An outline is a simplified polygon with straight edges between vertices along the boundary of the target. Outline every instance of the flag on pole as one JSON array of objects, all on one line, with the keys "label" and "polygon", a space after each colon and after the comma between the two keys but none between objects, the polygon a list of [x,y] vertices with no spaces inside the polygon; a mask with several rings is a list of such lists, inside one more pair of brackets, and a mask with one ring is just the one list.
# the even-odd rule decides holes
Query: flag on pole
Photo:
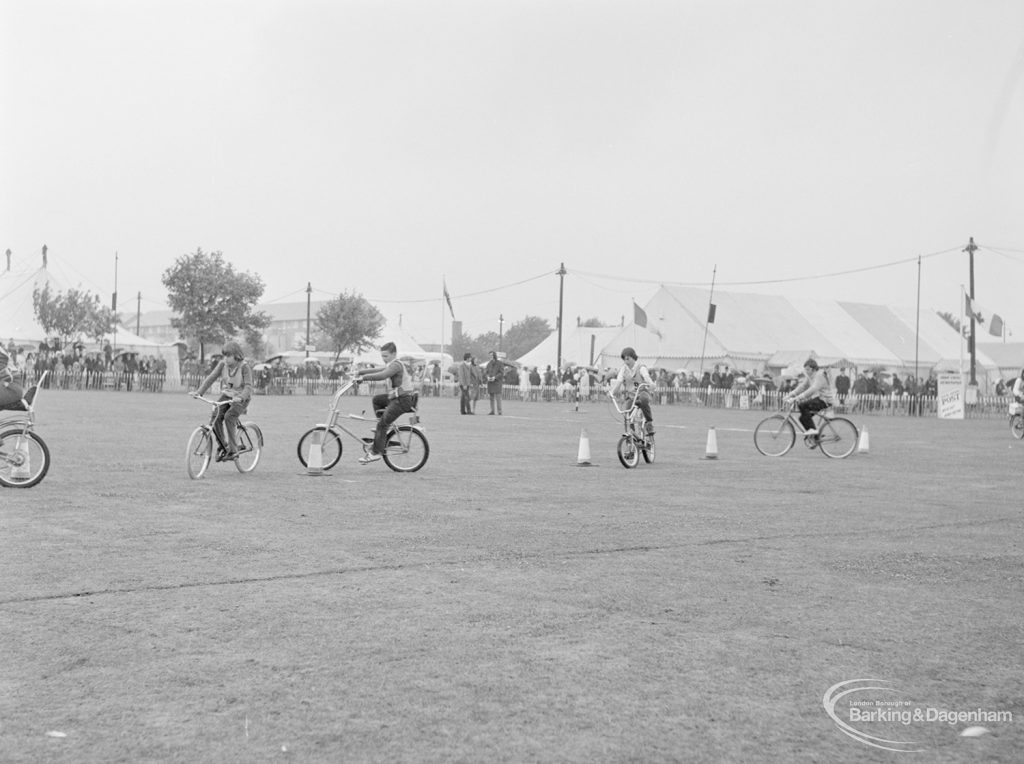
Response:
[{"label": "flag on pole", "polygon": [[638,305],[634,302],[633,304],[634,308],[634,322],[638,327],[646,328],[647,324],[647,313]]},{"label": "flag on pole", "polygon": [[970,296],[965,293],[965,303],[966,313],[969,318],[972,318],[979,324],[988,326],[988,333],[993,336],[1002,336],[1004,327],[1004,322],[1001,316],[980,305],[976,300],[972,300]]},{"label": "flag on pole", "polygon": [[716,311],[717,306],[713,303],[709,303],[709,307],[707,323],[712,325],[715,321]]},{"label": "flag on pole", "polygon": [[979,323],[984,323],[981,314],[975,308],[972,302],[970,295],[965,293],[965,312],[968,318],[972,318]]},{"label": "flag on pole", "polygon": [[454,312],[452,304],[450,295],[447,289],[446,282],[443,278],[443,296],[446,302],[453,320],[455,319]]}]

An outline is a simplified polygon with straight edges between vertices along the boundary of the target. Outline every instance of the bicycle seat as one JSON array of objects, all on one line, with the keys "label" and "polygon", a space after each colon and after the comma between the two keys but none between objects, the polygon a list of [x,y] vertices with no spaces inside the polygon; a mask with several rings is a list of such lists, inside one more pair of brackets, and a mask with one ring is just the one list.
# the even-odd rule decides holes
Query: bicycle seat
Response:
[{"label": "bicycle seat", "polygon": [[7,411],[29,411],[38,389],[38,385],[33,385],[24,393],[21,400],[12,402],[6,405],[0,406],[0,410]]}]

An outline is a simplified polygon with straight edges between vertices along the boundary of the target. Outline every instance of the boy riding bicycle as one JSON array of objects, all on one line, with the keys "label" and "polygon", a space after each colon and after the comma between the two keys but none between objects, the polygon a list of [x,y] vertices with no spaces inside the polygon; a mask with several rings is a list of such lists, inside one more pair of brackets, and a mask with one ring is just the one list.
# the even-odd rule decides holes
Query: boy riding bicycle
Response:
[{"label": "boy riding bicycle", "polygon": [[253,380],[251,368],[244,361],[244,354],[238,342],[230,341],[221,348],[223,356],[193,395],[202,396],[219,378],[221,385],[220,401],[231,401],[230,405],[219,405],[214,423],[215,430],[219,433],[224,433],[223,439],[228,459],[236,458],[238,451],[236,440],[236,429],[240,416],[246,412],[253,393]]},{"label": "boy riding bicycle", "polygon": [[800,412],[799,420],[804,429],[804,436],[813,436],[819,434],[814,425],[814,414],[832,406],[834,402],[834,393],[831,382],[826,371],[819,368],[818,364],[815,359],[809,358],[804,365],[804,380],[783,400],[787,403],[796,403]]},{"label": "boy riding bicycle", "polygon": [[622,350],[620,356],[624,363],[620,369],[614,383],[609,391],[609,395],[614,396],[621,389],[624,395],[633,395],[636,399],[636,404],[640,409],[643,415],[647,434],[654,434],[653,420],[648,389],[639,389],[639,384],[644,383],[653,389],[653,381],[646,367],[638,362],[636,351],[632,347],[627,347]]},{"label": "boy riding bicycle", "polygon": [[387,342],[379,348],[385,365],[356,371],[356,380],[387,380],[389,389],[387,393],[375,395],[372,400],[374,411],[378,417],[372,447],[358,460],[360,464],[367,464],[381,459],[386,446],[386,434],[391,424],[404,413],[412,413],[415,408],[415,396],[411,380],[404,364],[397,359],[397,346],[392,342]]}]

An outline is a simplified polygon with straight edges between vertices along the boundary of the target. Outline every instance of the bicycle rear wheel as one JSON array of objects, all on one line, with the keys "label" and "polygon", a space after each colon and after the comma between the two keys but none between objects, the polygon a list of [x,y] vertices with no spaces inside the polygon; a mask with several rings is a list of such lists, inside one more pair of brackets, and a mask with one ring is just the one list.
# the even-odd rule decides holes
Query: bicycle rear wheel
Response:
[{"label": "bicycle rear wheel", "polygon": [[234,463],[240,472],[247,473],[255,469],[260,459],[263,443],[263,437],[259,426],[251,422],[239,423],[237,430],[237,435],[239,451]]},{"label": "bicycle rear wheel", "polygon": [[641,446],[641,452],[645,462],[649,464],[655,462],[655,442],[654,435],[648,434],[645,440]]},{"label": "bicycle rear wheel", "polygon": [[186,465],[189,476],[194,480],[202,478],[209,466],[213,453],[213,438],[209,429],[203,425],[195,429],[189,439],[186,452]]},{"label": "bicycle rear wheel", "polygon": [[628,469],[634,468],[638,465],[640,457],[640,451],[637,447],[632,436],[624,434],[620,438],[617,445],[617,451],[618,457],[623,466]]},{"label": "bicycle rear wheel", "polygon": [[755,446],[760,453],[767,456],[781,456],[787,453],[795,443],[796,434],[792,422],[786,417],[782,415],[773,415],[760,422],[754,430],[754,440]]},{"label": "bicycle rear wheel", "polygon": [[820,419],[818,425],[819,430],[818,439],[818,444],[822,453],[831,458],[846,458],[854,452],[858,441],[858,430],[852,422],[843,418],[838,417],[829,419]]},{"label": "bicycle rear wheel", "polygon": [[7,487],[22,488],[32,487],[40,482],[47,473],[50,463],[50,454],[47,446],[43,440],[33,432],[20,429],[11,429],[0,434],[0,485]]},{"label": "bicycle rear wheel", "polygon": [[1024,439],[1024,417],[1020,414],[1014,414],[1009,421],[1010,433],[1017,439]]},{"label": "bicycle rear wheel", "polygon": [[336,466],[342,456],[343,446],[339,433],[329,430],[322,426],[310,429],[300,438],[297,448],[298,458],[303,467],[308,467],[310,451],[315,442],[314,438],[318,438],[321,445],[321,461],[323,469],[331,469]]},{"label": "bicycle rear wheel", "polygon": [[383,460],[389,468],[397,472],[414,472],[420,469],[426,462],[429,456],[429,444],[424,434],[419,428],[409,425],[401,425],[392,428],[387,435],[387,445],[383,454]]}]

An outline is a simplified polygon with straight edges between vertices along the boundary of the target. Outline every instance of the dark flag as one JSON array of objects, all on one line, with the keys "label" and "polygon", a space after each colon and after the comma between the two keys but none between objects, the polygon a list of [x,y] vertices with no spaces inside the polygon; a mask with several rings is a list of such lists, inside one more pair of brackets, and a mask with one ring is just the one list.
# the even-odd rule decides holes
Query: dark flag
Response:
[{"label": "dark flag", "polygon": [[443,279],[443,296],[449,308],[450,313],[453,320],[455,319],[453,308],[451,300],[450,295],[447,289],[446,283]]},{"label": "dark flag", "polygon": [[709,306],[707,323],[712,324],[715,322],[716,310],[716,305],[710,302]]},{"label": "dark flag", "polygon": [[634,302],[634,323],[642,328],[646,328],[647,324],[647,314],[643,309]]}]

